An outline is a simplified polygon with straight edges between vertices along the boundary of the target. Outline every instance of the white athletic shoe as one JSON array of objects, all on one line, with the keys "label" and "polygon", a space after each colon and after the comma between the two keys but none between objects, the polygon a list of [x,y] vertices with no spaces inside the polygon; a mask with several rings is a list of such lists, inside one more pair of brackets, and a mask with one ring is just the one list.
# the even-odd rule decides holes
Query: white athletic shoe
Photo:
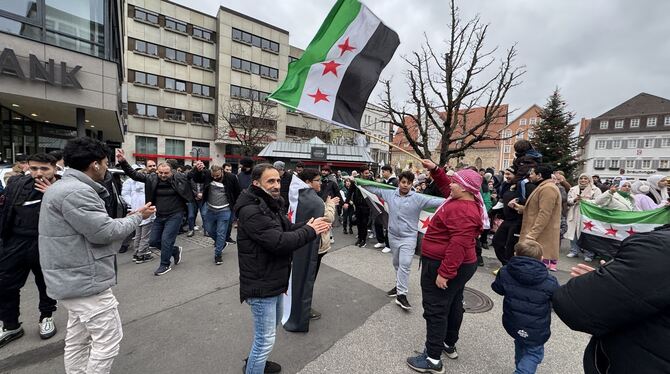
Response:
[{"label": "white athletic shoe", "polygon": [[378,243],[374,245],[375,250],[376,249],[380,249],[385,247],[385,244],[383,243]]},{"label": "white athletic shoe", "polygon": [[43,321],[39,323],[39,334],[42,339],[48,339],[52,337],[56,334],[56,327],[54,321],[52,317],[47,317],[41,320]]},{"label": "white athletic shoe", "polygon": [[392,250],[388,247],[384,247],[384,249],[380,252],[385,253],[390,253],[391,251]]},{"label": "white athletic shoe", "polygon": [[567,254],[566,257],[571,258],[579,257],[578,256],[578,254],[571,252]]}]

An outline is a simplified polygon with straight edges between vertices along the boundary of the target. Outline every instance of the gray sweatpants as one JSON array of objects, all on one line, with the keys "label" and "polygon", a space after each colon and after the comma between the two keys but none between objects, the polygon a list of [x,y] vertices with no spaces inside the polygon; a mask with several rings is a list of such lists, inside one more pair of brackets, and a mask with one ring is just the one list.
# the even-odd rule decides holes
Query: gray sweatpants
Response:
[{"label": "gray sweatpants", "polygon": [[396,282],[397,294],[405,295],[408,293],[409,277],[411,265],[415,251],[417,240],[416,236],[412,237],[405,237],[401,238],[393,235],[389,232],[389,242],[393,257],[393,265],[396,272]]},{"label": "gray sweatpants", "polygon": [[151,230],[153,222],[148,223],[137,227],[135,234],[134,241],[135,255],[140,256],[150,253],[149,245]]}]

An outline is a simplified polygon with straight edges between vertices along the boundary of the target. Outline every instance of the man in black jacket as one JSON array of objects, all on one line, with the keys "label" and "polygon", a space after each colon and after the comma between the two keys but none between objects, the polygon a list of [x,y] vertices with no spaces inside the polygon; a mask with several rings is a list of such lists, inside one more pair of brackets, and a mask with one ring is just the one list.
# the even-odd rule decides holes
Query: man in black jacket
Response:
[{"label": "man in black jacket", "polygon": [[125,152],[118,148],[116,157],[124,173],[134,180],[145,183],[145,201],[156,206],[156,217],[152,229],[150,241],[150,247],[161,248],[161,262],[154,274],[160,276],[171,270],[171,261],[173,257],[175,266],[182,261],[182,248],[174,245],[186,210],[187,203],[193,203],[194,199],[189,180],[193,177],[193,169],[187,174],[176,172],[166,163],[160,163],[155,174],[143,174],[136,171],[129,165],[125,158]]},{"label": "man in black jacket", "polygon": [[[354,187],[353,192],[348,195],[343,207],[344,209],[348,209],[353,204],[355,208],[358,241],[354,244],[360,247],[365,247],[367,239],[367,230],[370,213],[370,207],[366,199],[362,194],[354,182]],[[369,170],[365,165],[359,169],[361,179],[370,179],[371,174]]]},{"label": "man in black jacket", "polygon": [[42,196],[47,187],[57,181],[56,168],[56,159],[51,155],[40,153],[28,157],[29,175],[20,175],[10,178],[5,193],[6,198],[0,212],[0,273],[0,319],[3,323],[3,327],[0,331],[0,347],[22,336],[24,332],[19,321],[20,289],[24,286],[31,270],[39,293],[39,304],[40,316],[38,321],[41,339],[48,339],[56,334],[56,327],[53,321],[52,314],[56,309],[57,302],[47,295],[45,283],[39,260],[38,241],[38,225]]},{"label": "man in black jacket", "polygon": [[[388,231],[388,222],[389,218],[387,212],[381,212],[375,217],[374,224],[375,235],[378,243],[373,246],[377,249],[382,249],[382,253],[387,253],[391,252],[390,245],[387,233]],[[390,185],[394,187],[398,187],[398,179],[393,172],[393,168],[389,165],[384,165],[381,169],[384,184]]]},{"label": "man in black jacket", "polygon": [[288,288],[292,252],[302,247],[309,242],[316,239],[318,235],[329,230],[330,225],[321,218],[312,219],[307,222],[292,224],[281,211],[282,205],[280,194],[280,177],[278,172],[271,164],[261,164],[254,168],[251,175],[252,185],[240,195],[235,207],[235,211],[240,223],[238,234],[238,249],[240,280],[240,301],[249,304],[253,315],[255,335],[245,370],[247,374],[262,372],[278,372],[282,369],[278,364],[266,361],[273,348],[276,332],[276,327],[281,319],[282,297]]},{"label": "man in black jacket", "polygon": [[205,168],[204,163],[199,161],[195,164],[193,181],[203,184],[202,195],[202,203],[206,205],[206,217],[202,218],[206,225],[205,230],[215,242],[214,259],[215,264],[222,265],[222,253],[226,245],[227,232],[232,210],[240,193],[240,188],[237,178],[231,174],[226,172],[219,166],[212,166],[211,171]]},{"label": "man in black jacket", "polygon": [[670,266],[670,252],[667,247],[670,240],[670,223],[649,233],[637,233],[625,239],[614,259],[596,270],[584,264],[572,268],[573,279],[556,291],[552,301],[555,312],[571,329],[591,334],[592,338],[584,353],[584,372],[588,374],[605,373],[670,373],[670,278],[667,271]]}]

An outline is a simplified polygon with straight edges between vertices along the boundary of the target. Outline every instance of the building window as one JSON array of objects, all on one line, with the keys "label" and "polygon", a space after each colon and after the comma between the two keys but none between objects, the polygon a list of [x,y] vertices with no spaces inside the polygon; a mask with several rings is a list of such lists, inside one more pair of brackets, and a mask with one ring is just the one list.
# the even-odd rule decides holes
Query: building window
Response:
[{"label": "building window", "polygon": [[648,117],[647,120],[647,127],[655,127],[657,123],[657,117]]},{"label": "building window", "polygon": [[632,149],[637,148],[637,139],[628,139],[627,142],[627,147],[628,149]]},{"label": "building window", "polygon": [[600,121],[600,129],[608,129],[608,121],[606,120],[602,121]]},{"label": "building window", "polygon": [[646,148],[653,148],[654,143],[654,139],[652,138],[648,138],[644,139],[643,147]]},{"label": "building window", "polygon": [[289,136],[297,137],[305,139],[310,139],[314,137],[317,137],[322,140],[326,142],[330,141],[330,134],[327,132],[309,129],[297,127],[290,126],[286,126],[286,135]]},{"label": "building window", "polygon": [[664,118],[664,125],[666,126],[670,126],[670,115],[666,115]]},{"label": "building window", "polygon": [[151,137],[140,136],[136,136],[135,143],[135,149],[137,153],[142,154],[158,154],[157,147],[157,138]]},{"label": "building window", "polygon": [[633,159],[628,159],[627,161],[626,159],[625,165],[626,169],[634,169],[635,165],[635,160]]},{"label": "building window", "polygon": [[151,55],[156,56],[158,55],[158,46],[155,44],[139,40],[135,40],[135,51],[142,53]]},{"label": "building window", "polygon": [[622,141],[620,139],[616,139],[612,141],[612,148],[615,149],[620,149]]},{"label": "building window", "polygon": [[509,154],[511,151],[511,145],[507,144],[503,146],[505,147],[504,148],[503,153],[505,154]]},{"label": "building window", "polygon": [[670,160],[664,159],[666,160],[659,160],[659,169],[666,169],[664,170],[670,169]]},{"label": "building window", "polygon": [[198,157],[209,157],[210,155],[210,144],[206,142],[201,142],[193,141],[192,143],[192,147],[194,148],[198,148],[199,152],[198,153]]},{"label": "building window", "polygon": [[158,15],[139,8],[135,8],[134,17],[136,19],[141,21],[148,22],[154,24],[158,24]]},{"label": "building window", "polygon": [[250,61],[244,60],[235,57],[231,57],[231,65],[234,70],[239,70],[258,75],[275,80],[278,79],[278,69],[273,68],[263,65],[258,64]]},{"label": "building window", "polygon": [[196,55],[193,55],[193,65],[204,68],[209,70],[213,69],[213,60],[212,60],[208,58]]},{"label": "building window", "polygon": [[213,39],[213,33],[210,31],[197,27],[193,26],[193,36],[197,38],[203,39],[208,41],[212,41]]},{"label": "building window", "polygon": [[597,140],[595,145],[595,149],[605,149],[606,147],[606,140]]},{"label": "building window", "polygon": [[183,22],[174,19],[168,18],[166,16],[165,23],[165,28],[172,30],[178,31],[179,32],[186,33],[187,31],[187,24]]},{"label": "building window", "polygon": [[605,167],[605,160],[601,159],[599,159],[594,161],[594,168],[599,169],[604,169]]},{"label": "building window", "polygon": [[610,160],[610,164],[609,168],[612,169],[619,169],[619,160]]},{"label": "building window", "polygon": [[[299,58],[291,56],[289,56],[289,63],[299,60]],[[668,118],[670,118],[669,116]]]},{"label": "building window", "polygon": [[185,141],[176,139],[166,139],[165,148],[165,155],[184,156],[185,154]]},{"label": "building window", "polygon": [[506,138],[511,138],[512,136],[512,131],[510,129],[506,129],[505,131],[504,129],[503,137]]},{"label": "building window", "polygon": [[279,44],[275,42],[247,32],[234,28],[232,30],[232,39],[236,41],[251,45],[270,51],[274,53],[279,53]]},{"label": "building window", "polygon": [[630,120],[630,127],[633,128],[638,128],[640,123],[640,119],[639,118],[635,118]]},{"label": "building window", "polygon": [[158,76],[156,75],[137,71],[136,70],[135,75],[134,83],[142,84],[157,87],[158,85]]},{"label": "building window", "polygon": [[171,90],[173,90],[181,92],[186,92],[186,82],[177,80],[170,78],[165,78],[165,88]]},{"label": "building window", "polygon": [[532,125],[536,125],[537,123],[537,119],[536,117],[532,117],[531,119],[530,117],[529,124]]},{"label": "building window", "polygon": [[534,131],[532,130],[528,130],[528,139],[530,140],[534,138]]},{"label": "building window", "polygon": [[248,88],[231,85],[231,92],[230,90],[231,97],[246,99],[257,101],[261,101],[265,102],[269,93],[252,89],[248,89]]},{"label": "building window", "polygon": [[504,159],[503,162],[503,166],[502,164],[503,169],[507,169],[508,168],[510,164],[510,160],[508,159]]},{"label": "building window", "polygon": [[142,116],[157,118],[158,114],[157,107],[153,105],[141,104],[137,103],[136,106],[136,114]]},{"label": "building window", "polygon": [[185,116],[183,111],[179,109],[171,108],[166,108],[165,111],[166,117],[164,117],[168,120],[177,121],[185,121]]},{"label": "building window", "polygon": [[213,116],[211,114],[205,113],[193,113],[193,118],[192,122],[194,123],[201,124],[211,125]]},{"label": "building window", "polygon": [[642,169],[651,169],[651,160],[647,160],[642,160]]},{"label": "building window", "polygon": [[192,94],[197,95],[210,97],[212,96],[211,94],[213,89],[209,86],[193,83],[192,86]]},{"label": "building window", "polygon": [[624,121],[622,120],[616,120],[614,123],[614,128],[617,129],[622,129],[624,125]]},{"label": "building window", "polygon": [[519,124],[522,126],[528,125],[527,124],[527,119],[523,118],[521,119]]},{"label": "building window", "polygon": [[170,48],[165,48],[166,57],[168,60],[177,61],[182,63],[186,63],[186,53],[182,51],[177,50]]},{"label": "building window", "polygon": [[662,138],[661,141],[661,147],[670,147],[670,138]]},{"label": "building window", "polygon": [[524,134],[522,130],[518,130],[516,135],[516,139],[519,140],[524,138]]}]

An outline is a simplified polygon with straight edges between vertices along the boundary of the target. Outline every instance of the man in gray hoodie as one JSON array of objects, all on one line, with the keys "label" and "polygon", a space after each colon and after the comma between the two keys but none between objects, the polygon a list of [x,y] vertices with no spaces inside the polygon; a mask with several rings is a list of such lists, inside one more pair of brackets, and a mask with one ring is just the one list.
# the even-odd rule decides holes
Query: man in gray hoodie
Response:
[{"label": "man in gray hoodie", "polygon": [[422,210],[426,208],[437,208],[445,199],[417,193],[412,190],[414,175],[411,171],[404,171],[399,176],[399,184],[397,189],[386,189],[366,186],[365,189],[382,197],[388,204],[389,215],[388,234],[389,242],[393,258],[393,263],[396,273],[396,286],[386,293],[388,297],[395,297],[395,303],[405,310],[411,310],[411,305],[407,299],[410,268],[414,253],[416,248],[419,218]]},{"label": "man in gray hoodie", "polygon": [[142,220],[148,218],[156,211],[150,202],[124,218],[112,219],[105,210],[104,198],[110,193],[100,184],[107,170],[109,149],[102,143],[92,138],[77,138],[69,141],[63,150],[66,169],[61,180],[49,188],[43,196],[39,220],[39,255],[48,295],[68,310],[68,320],[64,354],[65,372],[70,373],[109,373],[114,357],[118,355],[122,332],[121,320],[117,309],[118,303],[111,290],[116,283],[116,253],[122,241],[135,230]]}]

